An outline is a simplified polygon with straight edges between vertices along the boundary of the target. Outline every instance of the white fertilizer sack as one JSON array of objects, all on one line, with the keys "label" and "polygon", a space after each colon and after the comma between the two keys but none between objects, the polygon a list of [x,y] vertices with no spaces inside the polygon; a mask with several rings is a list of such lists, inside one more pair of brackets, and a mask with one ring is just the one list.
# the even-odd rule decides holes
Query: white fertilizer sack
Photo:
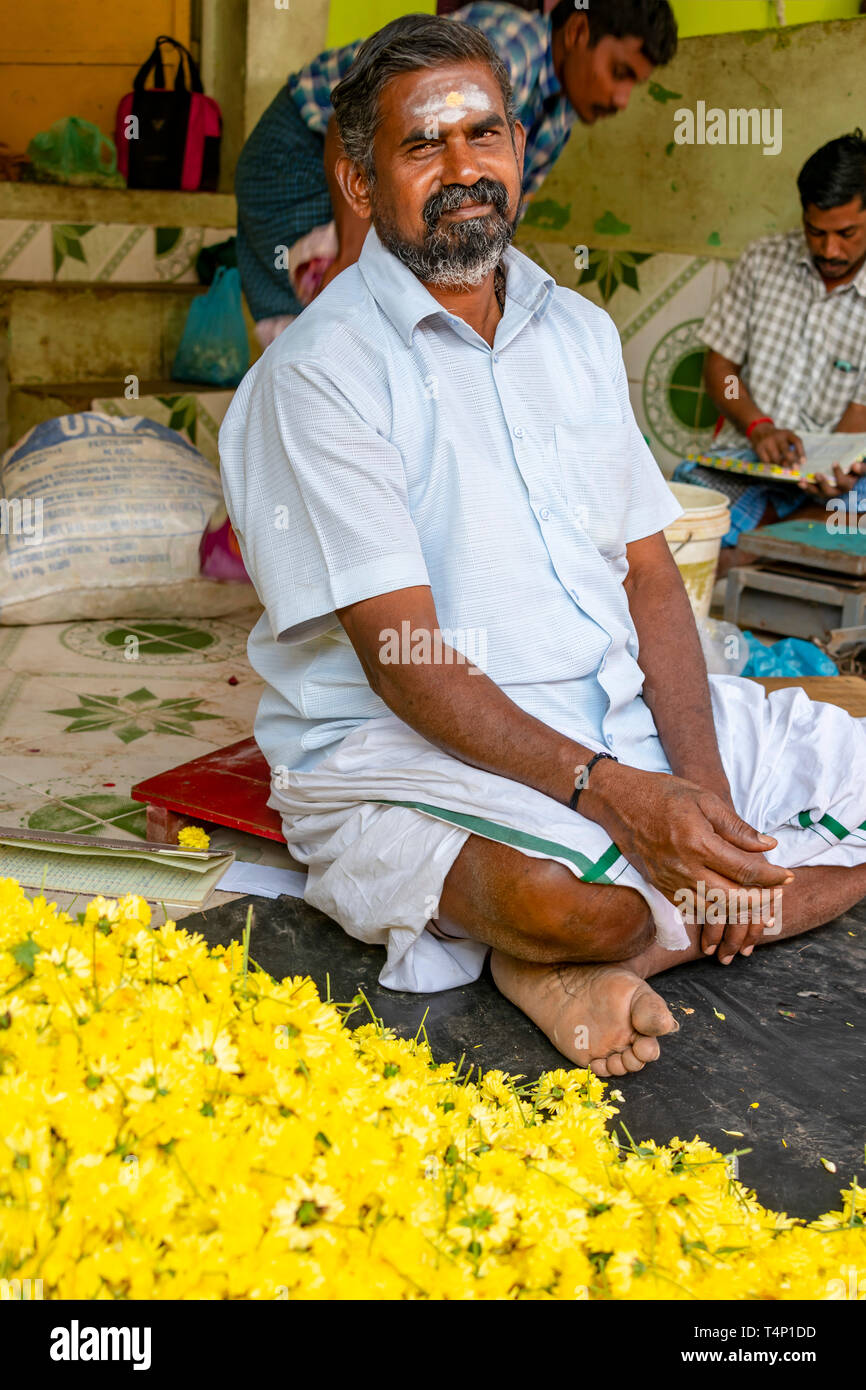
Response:
[{"label": "white fertilizer sack", "polygon": [[125,418],[86,412],[58,417],[36,425],[5,454],[0,465],[0,624],[19,624],[99,617],[216,616],[255,602],[248,585],[218,584],[199,576],[199,541],[221,492],[218,472],[186,439],[164,425],[142,417]]}]

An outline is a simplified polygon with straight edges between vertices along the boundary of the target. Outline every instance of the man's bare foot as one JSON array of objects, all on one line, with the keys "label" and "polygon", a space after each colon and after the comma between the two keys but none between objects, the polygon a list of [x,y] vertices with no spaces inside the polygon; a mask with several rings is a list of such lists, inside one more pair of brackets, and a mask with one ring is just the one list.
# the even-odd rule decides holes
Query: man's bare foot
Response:
[{"label": "man's bare foot", "polygon": [[494,949],[490,963],[495,982],[502,993],[533,1020],[565,1057],[580,1067],[590,1067],[599,1077],[620,1076],[640,1070],[661,1053],[658,1038],[680,1028],[663,999],[643,980],[622,964],[587,965],[542,965],[525,963]]}]

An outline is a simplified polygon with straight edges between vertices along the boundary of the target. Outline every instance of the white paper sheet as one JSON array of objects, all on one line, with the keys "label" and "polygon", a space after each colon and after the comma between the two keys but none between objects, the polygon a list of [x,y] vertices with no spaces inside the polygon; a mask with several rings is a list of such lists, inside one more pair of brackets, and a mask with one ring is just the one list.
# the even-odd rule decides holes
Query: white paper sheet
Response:
[{"label": "white paper sheet", "polygon": [[228,891],[273,898],[284,894],[299,898],[304,898],[306,874],[273,866],[235,860],[215,887],[220,891]]}]

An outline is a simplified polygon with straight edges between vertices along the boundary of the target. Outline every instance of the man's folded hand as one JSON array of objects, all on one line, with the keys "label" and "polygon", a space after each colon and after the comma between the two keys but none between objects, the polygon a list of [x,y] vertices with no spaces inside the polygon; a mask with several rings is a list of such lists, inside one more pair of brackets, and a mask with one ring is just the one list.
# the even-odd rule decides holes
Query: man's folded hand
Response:
[{"label": "man's folded hand", "polygon": [[[769,863],[764,852],[777,844],[776,840],[759,832],[739,817],[730,802],[690,781],[667,774],[649,772],[612,763],[596,765],[579,810],[603,826],[622,853],[656,889],[682,909],[691,905],[692,915],[684,911],[686,921],[702,921],[701,946],[708,955],[716,951],[723,962],[752,947],[775,922],[774,891],[794,879],[789,869]],[[708,902],[713,911],[703,913]]]}]

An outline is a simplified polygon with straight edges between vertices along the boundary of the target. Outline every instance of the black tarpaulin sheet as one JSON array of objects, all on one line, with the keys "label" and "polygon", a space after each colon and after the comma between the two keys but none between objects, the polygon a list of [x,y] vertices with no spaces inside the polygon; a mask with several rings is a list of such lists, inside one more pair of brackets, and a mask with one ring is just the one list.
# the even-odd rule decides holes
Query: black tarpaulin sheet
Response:
[{"label": "black tarpaulin sheet", "polygon": [[[808,1219],[839,1207],[839,1191],[854,1179],[866,1186],[866,1070],[863,1065],[866,908],[866,901],[835,922],[794,939],[758,948],[751,958],[723,968],[711,959],[677,967],[652,981],[682,1024],[679,1034],[663,1041],[661,1058],[637,1074],[610,1081],[626,1098],[621,1114],[635,1140],[701,1137],[723,1152],[750,1148],[739,1160],[739,1176],[766,1206]],[[498,992],[488,972],[474,985],[431,995],[392,992],[377,984],[384,952],[351,939],[334,922],[296,898],[244,898],[182,919],[182,927],[199,932],[214,946],[241,939],[249,905],[254,907],[250,956],[272,976],[307,975],[336,1002],[347,1003],[362,989],[377,1016],[403,1036],[415,1036],[426,1013],[424,1026],[436,1061],[458,1060],[464,1052],[468,1063],[486,1070],[496,1068],[533,1079],[544,1070],[567,1065],[543,1034]],[[368,1021],[367,1010],[359,1009],[348,1022]],[[823,1167],[822,1159],[837,1166],[835,1174]]]}]

